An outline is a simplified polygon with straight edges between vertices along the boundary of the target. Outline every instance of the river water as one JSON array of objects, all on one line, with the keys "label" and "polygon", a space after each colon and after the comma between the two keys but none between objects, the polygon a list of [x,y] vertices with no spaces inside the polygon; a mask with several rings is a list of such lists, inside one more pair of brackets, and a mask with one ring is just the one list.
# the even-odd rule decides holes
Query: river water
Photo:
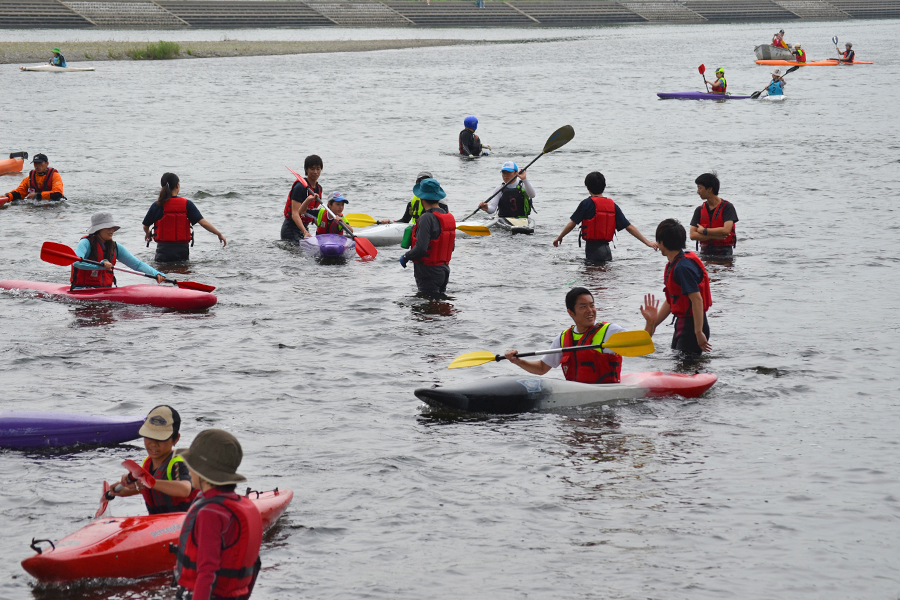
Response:
[{"label": "river water", "polygon": [[[38,260],[45,239],[75,245],[95,211],[112,211],[122,224],[116,240],[150,262],[139,225],[166,170],[180,174],[183,192],[228,239],[227,249],[200,228],[185,277],[218,286],[219,304],[201,315],[137,307],[81,305],[0,292],[0,361],[5,409],[39,409],[117,415],[144,414],[159,402],[173,404],[184,416],[183,447],[206,426],[230,429],[244,445],[243,471],[256,489],[293,488],[295,501],[264,544],[262,575],[253,598],[606,598],[639,599],[898,598],[900,513],[896,307],[898,252],[895,202],[900,192],[896,99],[900,66],[895,21],[792,24],[786,37],[817,59],[832,55],[831,36],[849,41],[872,66],[807,68],[788,76],[786,103],[660,101],[654,92],[699,89],[698,65],[725,66],[731,91],[749,93],[768,84],[768,68],[754,65],[752,49],[783,24],[631,27],[540,32],[554,41],[358,53],[150,62],[99,62],[95,73],[23,73],[3,64],[2,145],[10,151],[45,152],[64,178],[68,202],[59,207],[13,206],[0,211],[2,278],[65,282],[68,271]],[[723,196],[737,206],[739,243],[733,264],[710,265],[714,306],[709,313],[714,351],[699,364],[685,364],[667,348],[672,329],[660,327],[655,355],[625,360],[625,371],[705,369],[720,378],[701,400],[662,399],[625,406],[497,418],[462,418],[432,413],[412,395],[416,387],[518,372],[509,363],[447,371],[451,358],[470,350],[540,349],[569,324],[562,297],[573,284],[593,289],[601,318],[639,329],[642,294],[661,291],[664,259],[628,235],[618,236],[612,264],[586,267],[572,235],[556,250],[550,244],[584,194],[583,177],[596,168],[607,175],[607,192],[648,238],[663,217],[688,222],[699,201],[692,180],[704,171],[718,170]],[[496,185],[502,160],[529,161],[556,127],[574,126],[575,140],[531,168],[539,228],[531,238],[503,234],[458,241],[447,302],[433,304],[416,296],[411,270],[399,268],[399,248],[382,248],[376,261],[323,266],[277,241],[291,174],[311,152],[324,157],[323,187],[344,191],[351,211],[398,218],[418,170],[433,170],[458,218],[468,213]],[[0,452],[0,499],[6,535],[0,554],[0,598],[173,598],[163,582],[105,582],[60,589],[39,587],[19,566],[33,537],[56,539],[89,523],[103,480],[118,478],[122,459],[144,457],[141,442],[58,453]],[[455,156],[456,137],[466,114],[476,114],[495,156],[470,163]],[[455,38],[529,40],[528,30],[447,30],[439,35]],[[373,30],[269,32],[269,40],[298,36],[373,37]],[[135,499],[111,504],[113,515],[139,514],[143,506]],[[167,32],[121,32],[120,39],[169,39]],[[19,178],[5,175],[0,183],[12,190]],[[52,40],[77,39],[81,32],[63,32]],[[120,274],[120,284],[143,282]]]}]

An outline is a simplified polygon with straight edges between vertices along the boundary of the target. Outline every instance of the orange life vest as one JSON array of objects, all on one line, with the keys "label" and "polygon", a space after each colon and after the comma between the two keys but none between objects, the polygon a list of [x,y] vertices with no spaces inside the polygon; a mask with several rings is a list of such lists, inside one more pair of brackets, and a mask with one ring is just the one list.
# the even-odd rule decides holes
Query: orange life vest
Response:
[{"label": "orange life vest", "polygon": [[[298,177],[297,181],[292,185],[291,192],[297,183],[301,184],[309,191],[310,189],[321,198],[322,196],[322,189],[321,185],[317,183],[315,188],[311,188],[306,180],[302,177]],[[290,190],[289,192],[284,210],[284,217],[290,221],[292,217],[291,204],[292,202]],[[300,218],[304,225],[312,223],[316,220],[315,219],[303,213]],[[307,206],[307,210],[314,210],[322,206],[318,200],[314,200]]]},{"label": "orange life vest", "polygon": [[191,224],[187,214],[187,199],[180,197],[172,197],[163,204],[163,216],[154,225],[154,232],[153,237],[156,242],[168,242],[185,243],[190,242],[193,246],[193,233]]},{"label": "orange life vest", "polygon": [[581,237],[587,241],[603,241],[608,242],[612,241],[616,231],[615,204],[611,199],[600,196],[590,196],[595,206],[595,213],[594,217],[584,220],[581,225]]},{"label": "orange life vest", "polygon": [[[602,349],[589,349],[562,353],[561,366],[567,380],[590,384],[613,383],[618,383],[620,379],[622,361],[620,356],[602,352]],[[576,342],[574,338],[574,325],[561,334],[560,343],[561,347],[587,346],[602,342],[610,323],[601,322],[589,330]]]},{"label": "orange life vest", "polygon": [[[86,287],[94,288],[101,287],[112,287],[116,282],[114,274],[99,266],[94,270],[89,270],[77,268],[72,264],[70,279],[72,289]],[[85,236],[80,239],[88,239],[91,245],[91,250],[85,259],[97,262],[109,261],[114,267],[117,261],[117,243],[111,240],[108,255],[105,246],[94,234]]]},{"label": "orange life vest", "polygon": [[692,314],[692,303],[690,297],[684,294],[681,287],[676,283],[672,277],[675,265],[684,258],[691,260],[699,266],[703,274],[702,279],[698,286],[703,302],[703,312],[707,311],[712,304],[711,293],[708,274],[703,263],[695,253],[688,251],[671,263],[667,264],[664,274],[664,293],[672,314],[677,317],[682,318]]},{"label": "orange life vest", "polygon": [[[699,226],[705,228],[715,228],[724,227],[723,211],[728,202],[722,199],[720,203],[710,215],[708,204],[705,201],[701,207],[700,214]],[[716,247],[736,247],[736,228],[734,224],[731,231],[726,238],[699,242],[700,247],[705,248],[709,245]]]},{"label": "orange life vest", "polygon": [[[456,221],[452,214],[448,213],[437,213],[432,209],[427,211],[439,220],[441,228],[439,237],[430,241],[427,254],[419,261],[416,261],[428,266],[435,266],[446,265],[450,262],[455,243],[456,231]],[[420,217],[413,228],[412,233],[412,247],[416,246],[416,233],[422,217]]]}]

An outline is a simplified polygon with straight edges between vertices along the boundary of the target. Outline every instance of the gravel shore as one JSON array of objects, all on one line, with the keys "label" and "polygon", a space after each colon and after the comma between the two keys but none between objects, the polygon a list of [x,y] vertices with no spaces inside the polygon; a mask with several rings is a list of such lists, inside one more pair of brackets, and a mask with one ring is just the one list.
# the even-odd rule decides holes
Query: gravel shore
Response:
[{"label": "gravel shore", "polygon": [[[379,40],[290,41],[198,41],[178,42],[179,52],[174,58],[180,59],[320,53],[341,52],[356,52],[472,44],[472,41],[440,39],[408,39],[404,40]],[[79,63],[87,61],[132,60],[135,53],[155,44],[146,42],[130,42],[106,41],[102,42],[70,42],[60,47],[69,63]],[[0,64],[46,62],[52,57],[53,43],[35,42],[0,42]]]}]

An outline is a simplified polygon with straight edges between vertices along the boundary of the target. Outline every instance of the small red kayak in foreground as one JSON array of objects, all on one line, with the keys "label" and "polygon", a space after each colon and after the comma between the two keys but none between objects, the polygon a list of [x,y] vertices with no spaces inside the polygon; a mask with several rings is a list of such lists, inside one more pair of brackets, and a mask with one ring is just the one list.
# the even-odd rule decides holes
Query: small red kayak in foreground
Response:
[{"label": "small red kayak in foreground", "polygon": [[[49,540],[33,541],[32,546],[38,553],[22,561],[23,569],[42,582],[64,582],[90,578],[138,578],[171,571],[175,566],[175,554],[170,552],[169,545],[178,541],[186,512],[170,514],[101,518],[52,544],[50,548],[37,546],[42,542],[49,545]],[[250,492],[249,496],[260,511],[264,529],[270,528],[286,509],[294,496],[291,490],[265,492]]]},{"label": "small red kayak in foreground", "polygon": [[70,286],[44,282],[12,280],[0,281],[0,289],[17,289],[34,291],[49,295],[84,301],[103,301],[137,305],[142,305],[183,310],[193,310],[209,308],[217,303],[217,297],[211,293],[152,284],[132,285],[108,288],[92,288],[69,290]]}]

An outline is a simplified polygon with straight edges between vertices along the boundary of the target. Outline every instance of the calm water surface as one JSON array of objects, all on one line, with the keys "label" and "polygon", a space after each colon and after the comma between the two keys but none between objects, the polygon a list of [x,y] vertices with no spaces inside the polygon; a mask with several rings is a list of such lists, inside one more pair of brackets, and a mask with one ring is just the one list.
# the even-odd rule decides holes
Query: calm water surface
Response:
[{"label": "calm water surface", "polygon": [[[201,228],[185,276],[218,286],[219,304],[204,314],[55,302],[19,293],[0,292],[2,408],[138,415],[165,401],[185,416],[183,445],[211,425],[235,432],[246,450],[242,469],[257,489],[292,488],[295,502],[266,541],[257,598],[346,598],[896,599],[900,590],[900,508],[896,308],[898,253],[897,21],[792,24],[787,37],[818,59],[832,54],[831,35],[850,42],[873,66],[810,68],[789,75],[786,103],[659,101],[654,92],[699,89],[698,65],[725,66],[731,91],[748,93],[766,86],[769,69],[754,65],[752,49],[781,24],[565,30],[566,41],[362,53],[137,63],[96,63],[95,73],[51,75],[2,66],[2,151],[46,152],[63,175],[68,203],[59,207],[15,206],[0,211],[1,277],[65,282],[68,270],[38,260],[43,240],[76,244],[94,211],[111,210],[123,225],[116,239],[148,262],[140,225],[165,170],[180,174],[183,191],[230,241],[224,250]],[[558,250],[549,245],[583,196],[584,174],[597,168],[606,174],[609,194],[646,236],[667,216],[688,222],[698,201],[692,180],[701,172],[716,169],[739,215],[737,258],[729,265],[713,265],[712,353],[698,365],[685,365],[667,349],[671,328],[659,328],[656,355],[626,360],[625,371],[709,369],[720,382],[701,400],[663,399],[624,407],[498,418],[453,418],[429,412],[412,394],[416,387],[518,372],[508,363],[448,372],[448,361],[467,350],[541,349],[568,324],[562,296],[574,284],[593,289],[602,318],[639,329],[642,294],[661,291],[664,260],[628,235],[618,237],[610,266],[585,267],[573,235]],[[576,139],[531,168],[539,226],[534,236],[461,239],[453,259],[449,302],[433,304],[416,297],[411,270],[399,268],[399,248],[383,248],[375,262],[320,265],[279,244],[281,212],[294,169],[314,151],[324,158],[323,186],[345,192],[350,211],[399,218],[418,170],[431,169],[447,191],[452,212],[463,217],[496,185],[502,160],[529,161],[553,129],[572,123]],[[60,537],[89,523],[103,480],[119,477],[121,460],[143,457],[141,442],[61,453],[0,452],[0,499],[6,535],[0,554],[0,598],[172,598],[162,581],[39,588],[19,567],[32,537]],[[462,118],[474,112],[496,156],[469,163],[453,155]],[[529,31],[451,30],[441,36],[526,39]],[[114,515],[141,513],[139,500],[114,502]],[[269,32],[270,39],[328,35],[322,31]]]}]

